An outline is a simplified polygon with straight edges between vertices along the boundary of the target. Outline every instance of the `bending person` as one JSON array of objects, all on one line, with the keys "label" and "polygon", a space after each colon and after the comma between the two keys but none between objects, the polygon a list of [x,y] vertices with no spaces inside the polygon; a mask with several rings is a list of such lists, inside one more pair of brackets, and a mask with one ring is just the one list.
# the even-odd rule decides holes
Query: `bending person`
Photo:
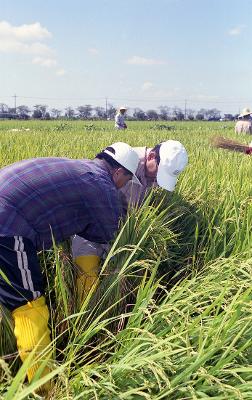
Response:
[{"label": "bending person", "polygon": [[[50,332],[48,326],[49,314],[44,295],[43,278],[37,256],[37,250],[49,249],[52,245],[52,234],[56,243],[60,242],[77,233],[84,238],[99,243],[107,243],[115,236],[122,211],[118,190],[130,180],[138,181],[135,174],[139,159],[137,153],[128,145],[124,143],[115,143],[100,153],[98,158],[93,160],[76,160],[65,158],[36,158],[17,162],[0,170],[0,264],[2,273],[0,277],[0,302],[12,312],[15,325],[14,331],[21,360],[24,361],[32,350],[36,349],[39,355],[48,348],[46,359],[50,359]],[[41,364],[41,361],[35,362],[26,372],[30,382]],[[46,384],[41,388],[41,392],[47,392],[50,384]],[[43,375],[48,372],[48,368],[44,368]]]},{"label": "bending person", "polygon": [[[146,194],[152,187],[159,186],[169,191],[174,191],[178,176],[184,169],[188,162],[188,158],[186,150],[179,141],[169,140],[157,145],[153,148],[140,147],[134,148],[138,155],[140,160],[137,168],[136,175],[141,183],[141,186],[129,181],[124,187],[120,189],[123,207],[127,209],[128,205],[140,206],[143,201]],[[81,303],[90,290],[92,286],[98,284],[99,266],[101,257],[108,248],[96,242],[87,240],[75,234],[72,240],[72,248],[73,258],[78,267],[81,272],[81,281],[79,280],[77,286],[79,303]]]},{"label": "bending person", "polygon": [[252,112],[249,108],[245,108],[240,115],[239,114],[238,120],[235,125],[235,133],[240,134],[252,134],[252,123],[251,116]]}]

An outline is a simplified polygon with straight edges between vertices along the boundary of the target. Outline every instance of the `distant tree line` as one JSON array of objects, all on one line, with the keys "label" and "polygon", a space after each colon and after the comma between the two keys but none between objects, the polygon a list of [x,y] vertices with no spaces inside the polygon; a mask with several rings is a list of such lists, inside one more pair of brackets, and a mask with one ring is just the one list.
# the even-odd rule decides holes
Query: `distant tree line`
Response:
[{"label": "distant tree line", "polygon": [[[62,110],[55,108],[49,109],[48,105],[40,104],[34,105],[32,109],[25,105],[21,105],[15,108],[8,107],[5,103],[0,103],[0,118],[10,118],[27,119],[31,118],[48,120],[53,119],[70,119],[93,120],[107,120],[114,119],[117,109],[112,104],[108,104],[106,109],[103,107],[98,106],[94,107],[88,104],[74,108],[69,106]],[[209,109],[202,108],[197,111],[189,108],[184,110],[178,107],[159,106],[157,110],[151,109],[145,111],[139,107],[130,109],[127,114],[127,120],[138,120],[142,121],[155,120],[167,121],[172,120],[201,120],[216,121],[222,119],[229,120],[233,120],[237,118],[237,115],[228,114],[224,114],[224,117],[221,117],[221,111],[215,108]]]}]

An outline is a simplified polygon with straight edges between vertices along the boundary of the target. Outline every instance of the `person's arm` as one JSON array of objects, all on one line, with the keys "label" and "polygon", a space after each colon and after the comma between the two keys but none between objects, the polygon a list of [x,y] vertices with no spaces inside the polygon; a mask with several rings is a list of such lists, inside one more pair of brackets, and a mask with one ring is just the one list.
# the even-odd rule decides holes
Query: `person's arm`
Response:
[{"label": "person's arm", "polygon": [[115,119],[115,125],[119,127],[120,127],[120,115],[118,114],[116,114]]},{"label": "person's arm", "polygon": [[124,196],[124,204],[126,204],[131,207],[139,207],[143,201],[148,189],[148,187],[144,185],[139,185],[131,181],[129,181],[125,186],[120,189],[120,196]]},{"label": "person's arm", "polygon": [[109,207],[91,207],[94,213],[89,223],[82,232],[78,233],[78,235],[92,242],[95,242],[101,244],[105,244],[109,242],[109,241],[113,239],[118,229],[120,216],[122,215],[122,210],[118,214],[118,206],[115,210]]},{"label": "person's arm", "polygon": [[85,212],[87,213],[88,221],[90,221],[82,232],[75,232],[80,236],[92,242],[104,244],[109,242],[114,237],[119,225],[119,220],[122,215],[122,209],[117,189],[113,185],[100,183],[99,179],[92,182],[92,178],[90,178],[91,184],[85,186],[85,205],[86,203]]},{"label": "person's arm", "polygon": [[120,190],[119,191],[119,196],[122,208],[123,215],[122,213],[122,215],[124,219],[126,215],[128,210],[128,203],[126,195]]}]

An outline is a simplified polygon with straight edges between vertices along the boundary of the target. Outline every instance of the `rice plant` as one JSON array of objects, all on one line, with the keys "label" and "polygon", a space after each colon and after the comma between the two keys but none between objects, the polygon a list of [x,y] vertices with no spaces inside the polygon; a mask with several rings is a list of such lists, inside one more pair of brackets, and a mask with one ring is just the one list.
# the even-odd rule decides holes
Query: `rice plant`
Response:
[{"label": "rice plant", "polygon": [[[46,283],[46,297],[51,313],[50,319],[54,356],[51,373],[43,378],[37,377],[29,386],[25,379],[26,371],[31,359],[21,367],[16,351],[12,321],[7,311],[2,309],[0,352],[0,397],[8,399],[21,399],[36,398],[35,389],[47,380],[54,380],[51,399],[199,399],[203,398],[224,399],[252,399],[251,304],[251,273],[252,265],[251,242],[252,207],[251,196],[251,158],[239,152],[233,153],[211,147],[211,137],[223,134],[223,123],[174,122],[175,129],[171,131],[156,129],[149,123],[129,123],[129,129],[118,136],[110,122],[94,123],[97,129],[86,131],[82,122],[69,122],[57,129],[58,123],[26,121],[21,123],[24,128],[18,132],[10,130],[20,128],[20,121],[1,122],[0,131],[1,142],[0,159],[2,166],[23,158],[43,156],[94,157],[99,150],[110,143],[120,140],[136,146],[146,145],[150,147],[162,140],[175,138],[183,142],[189,153],[189,166],[181,176],[174,195],[157,190],[149,197],[141,209],[130,211],[101,266],[99,287],[91,292],[80,309],[76,306],[75,272],[68,246],[57,246],[39,256]],[[225,135],[235,140],[232,122],[225,125]],[[240,141],[247,142],[245,136]]]}]

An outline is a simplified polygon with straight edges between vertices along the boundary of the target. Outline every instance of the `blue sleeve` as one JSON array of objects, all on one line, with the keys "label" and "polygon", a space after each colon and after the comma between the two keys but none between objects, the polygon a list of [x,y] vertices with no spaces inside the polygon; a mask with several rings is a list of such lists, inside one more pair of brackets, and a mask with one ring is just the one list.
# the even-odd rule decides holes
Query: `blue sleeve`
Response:
[{"label": "blue sleeve", "polygon": [[95,185],[95,192],[96,196],[94,199],[94,191],[86,190],[85,195],[86,205],[88,205],[86,208],[89,215],[89,219],[90,223],[86,226],[83,232],[78,233],[78,235],[90,241],[103,244],[107,243],[114,238],[119,226],[119,220],[123,212],[119,198],[119,194],[116,188],[111,188],[111,185],[107,185],[96,180]]}]

